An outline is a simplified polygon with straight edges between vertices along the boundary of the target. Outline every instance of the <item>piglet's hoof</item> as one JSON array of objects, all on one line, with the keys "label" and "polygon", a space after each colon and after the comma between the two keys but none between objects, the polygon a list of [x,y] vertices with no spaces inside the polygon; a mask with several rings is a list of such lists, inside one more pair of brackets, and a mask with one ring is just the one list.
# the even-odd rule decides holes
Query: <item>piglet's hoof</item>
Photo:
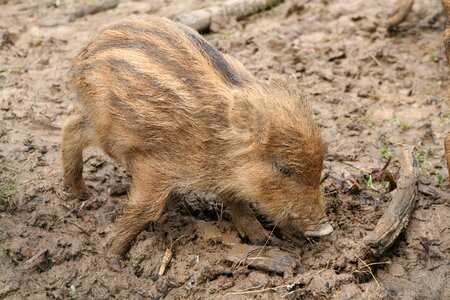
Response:
[{"label": "piglet's hoof", "polygon": [[253,238],[248,237],[249,241],[254,245],[270,245],[274,246],[282,244],[281,240],[274,235],[273,234],[269,234],[266,230],[260,229],[264,231],[262,231],[258,234],[252,237]]},{"label": "piglet's hoof", "polygon": [[93,194],[91,192],[87,191],[86,191],[82,193],[78,195],[77,194],[77,198],[80,200],[87,200],[92,198],[93,196]]},{"label": "piglet's hoof", "polygon": [[255,218],[253,214],[251,218],[238,218],[234,219],[234,222],[239,235],[242,239],[247,240],[252,244],[257,245],[263,245],[268,241],[269,235],[256,218]]},{"label": "piglet's hoof", "polygon": [[80,200],[87,200],[93,197],[93,194],[89,191],[88,190],[76,191],[70,187],[66,186],[65,185],[63,189],[64,193],[72,195],[76,198]]},{"label": "piglet's hoof", "polygon": [[122,268],[120,263],[122,257],[118,255],[113,254],[110,252],[110,248],[112,243],[112,239],[109,239],[104,245],[104,249],[105,257],[108,267],[112,270],[117,272],[121,272]]},{"label": "piglet's hoof", "polygon": [[120,262],[120,258],[116,257],[112,258],[107,258],[107,264],[109,268],[113,271],[117,272],[121,272],[122,270],[122,268]]},{"label": "piglet's hoof", "polygon": [[251,244],[259,245],[263,245],[268,241],[269,235],[257,219],[254,213],[245,202],[238,202],[236,201],[227,203],[233,222],[238,233],[241,238],[249,240]]},{"label": "piglet's hoof", "polygon": [[251,232],[249,231],[246,232],[246,236],[251,243],[251,244],[258,245],[262,245],[266,244],[267,240],[268,240],[269,236],[265,230],[261,228],[260,230],[255,230]]}]

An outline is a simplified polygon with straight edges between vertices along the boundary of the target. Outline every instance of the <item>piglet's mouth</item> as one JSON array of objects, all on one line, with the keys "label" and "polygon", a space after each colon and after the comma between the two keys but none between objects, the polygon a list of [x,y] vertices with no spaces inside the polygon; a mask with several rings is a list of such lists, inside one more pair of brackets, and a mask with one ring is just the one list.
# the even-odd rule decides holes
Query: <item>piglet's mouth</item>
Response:
[{"label": "piglet's mouth", "polygon": [[324,222],[326,223],[321,224],[317,230],[308,230],[304,232],[304,235],[309,238],[317,238],[329,235],[330,234],[333,232],[333,228],[328,222]]}]

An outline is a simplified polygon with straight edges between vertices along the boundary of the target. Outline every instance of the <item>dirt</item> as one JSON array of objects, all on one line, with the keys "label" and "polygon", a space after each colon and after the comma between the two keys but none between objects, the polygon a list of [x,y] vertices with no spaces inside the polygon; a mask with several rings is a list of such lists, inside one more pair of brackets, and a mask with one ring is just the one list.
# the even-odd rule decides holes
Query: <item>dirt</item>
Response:
[{"label": "dirt", "polygon": [[[329,176],[324,180],[327,211],[335,231],[328,237],[317,241],[302,239],[292,241],[276,230],[277,243],[269,245],[273,255],[286,255],[291,271],[279,272],[225,259],[239,249],[252,248],[244,246],[233,227],[226,208],[215,202],[212,195],[192,194],[175,199],[161,219],[141,234],[123,261],[119,273],[110,269],[104,258],[105,246],[111,235],[115,219],[122,212],[129,180],[128,174],[95,148],[86,151],[84,175],[93,195],[88,201],[79,201],[63,191],[59,151],[61,126],[77,105],[74,95],[67,83],[71,60],[98,27],[136,12],[167,16],[209,5],[215,1],[186,0],[121,1],[116,8],[79,18],[71,18],[73,10],[86,1],[72,0],[30,2],[11,0],[0,2],[0,268],[0,298],[9,299],[202,299],[206,298],[245,299],[450,299],[450,293],[450,220],[450,188],[443,156],[443,137],[450,128],[450,112],[448,104],[449,70],[443,51],[441,35],[445,21],[438,1],[417,1],[411,14],[395,33],[388,33],[386,29],[387,14],[394,1],[337,0],[333,1],[289,1],[240,21],[231,21],[215,25],[205,38],[218,48],[236,57],[257,77],[264,78],[279,75],[288,78],[309,100],[328,146],[325,167]],[[390,194],[366,182],[361,192],[351,190],[344,182],[343,170],[353,174],[364,168],[382,167],[390,154],[393,158],[388,170],[397,175],[399,150],[404,144],[415,146],[422,184],[435,193],[420,193],[408,227],[391,249],[375,261],[369,273],[351,250],[376,224],[390,200]],[[162,276],[157,275],[167,248],[174,253]]]}]

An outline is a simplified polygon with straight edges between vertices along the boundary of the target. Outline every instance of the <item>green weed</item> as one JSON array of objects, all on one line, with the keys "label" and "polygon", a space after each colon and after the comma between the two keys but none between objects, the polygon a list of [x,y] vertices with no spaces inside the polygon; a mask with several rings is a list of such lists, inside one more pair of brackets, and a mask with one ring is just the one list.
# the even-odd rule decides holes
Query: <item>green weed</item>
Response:
[{"label": "green weed", "polygon": [[392,156],[391,151],[390,153],[389,147],[387,143],[384,143],[381,149],[380,148],[380,153],[383,158],[386,159],[387,159]]},{"label": "green weed", "polygon": [[422,166],[425,161],[425,156],[423,152],[419,151],[416,151],[414,155],[417,162],[418,162],[419,166]]},{"label": "green weed", "polygon": [[1,161],[0,168],[0,205],[4,205],[8,207],[13,203],[14,196],[17,191],[17,185],[15,179],[15,175],[12,166],[8,163],[4,161]]},{"label": "green weed", "polygon": [[78,298],[78,294],[75,286],[73,285],[71,285],[70,288],[70,292],[69,292],[71,300],[77,300]]},{"label": "green weed", "polygon": [[392,119],[395,125],[396,125],[402,130],[406,130],[410,128],[411,127],[409,123],[405,122],[400,120],[398,116],[394,113],[392,117]]},{"label": "green weed", "polygon": [[437,171],[435,175],[435,179],[439,185],[440,184],[441,184],[444,178],[443,174],[441,173],[443,172]]}]

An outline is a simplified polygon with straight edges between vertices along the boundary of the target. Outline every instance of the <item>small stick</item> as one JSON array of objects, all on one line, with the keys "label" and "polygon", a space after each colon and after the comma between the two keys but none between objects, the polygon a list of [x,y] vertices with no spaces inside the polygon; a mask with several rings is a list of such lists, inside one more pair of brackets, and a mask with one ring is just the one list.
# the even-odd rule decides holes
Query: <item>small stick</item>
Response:
[{"label": "small stick", "polygon": [[[386,265],[391,263],[388,261],[384,262],[375,262],[366,264],[369,266],[380,265]],[[354,273],[362,272],[362,270],[357,269],[352,272]],[[364,267],[365,269],[365,266]]]},{"label": "small stick", "polygon": [[381,66],[382,65],[378,59],[373,55],[371,54],[370,56],[378,66]]},{"label": "small stick", "polygon": [[391,157],[392,158],[390,155],[387,161],[384,166],[383,166],[379,172],[382,172],[386,170],[389,165],[391,161]]},{"label": "small stick", "polygon": [[167,248],[164,254],[161,264],[160,269],[159,267],[158,275],[161,276],[165,273],[166,268],[170,262],[172,258],[173,254],[171,248]]},{"label": "small stick", "polygon": [[283,285],[272,287],[262,289],[252,290],[249,289],[226,293],[225,295],[237,295],[248,294],[264,292],[269,291],[275,291],[282,288],[287,288],[293,285],[291,284],[286,284],[288,285]]},{"label": "small stick", "polygon": [[26,269],[27,269],[28,264],[29,265],[33,265],[32,264],[35,260],[46,252],[48,252],[48,249],[45,249],[40,251],[25,262],[23,263],[22,267]]},{"label": "small stick", "polygon": [[158,273],[159,277],[160,276],[164,275],[165,271],[173,256],[173,252],[172,249],[175,243],[185,236],[183,235],[182,235],[173,242],[169,248],[167,248],[162,259],[162,260]]},{"label": "small stick", "polygon": [[64,218],[70,217],[69,216],[71,215],[65,215],[67,216],[63,216],[59,218],[56,222],[57,223],[62,222],[60,221],[64,221],[72,225],[73,225],[79,229],[85,234],[88,236],[90,236],[90,234],[84,229],[82,227],[71,221]]},{"label": "small stick", "polygon": [[[298,284],[304,284],[305,286],[309,284],[311,281],[313,277],[309,277],[305,282],[301,281],[299,281],[289,284],[282,285],[271,287],[260,289],[256,289],[252,290],[252,288],[227,293],[224,295],[235,295],[248,294],[265,292],[270,291],[275,291],[284,288],[286,288],[288,291]],[[291,293],[301,290],[302,289],[296,289],[296,290],[284,295],[283,297]],[[320,273],[321,271],[317,273],[316,274],[316,275]]]},{"label": "small stick", "polygon": [[390,262],[388,261],[384,262],[376,262],[367,264],[370,266],[377,265],[383,265],[390,264]]},{"label": "small stick", "polygon": [[[248,258],[254,260],[258,258],[261,253],[262,253],[264,249],[267,245],[275,229],[277,224],[275,224],[271,232],[270,232],[268,237],[265,243],[261,249],[256,256],[256,257],[252,258]],[[246,266],[248,267],[250,263]]]},{"label": "small stick", "polygon": [[[367,269],[368,267],[369,272],[375,281],[378,286],[379,288],[380,286],[380,285],[378,281],[374,275],[372,271],[372,270],[368,264],[357,255],[355,256],[364,264]],[[358,272],[358,270],[353,271],[356,272]]]},{"label": "small stick", "polygon": [[261,254],[267,245],[277,225],[278,224],[275,224],[267,239],[265,243],[261,248],[257,255],[254,257],[248,257],[250,252],[249,252],[245,258],[241,259],[236,265],[236,267],[241,264],[241,261],[244,262],[248,260],[250,261],[245,265],[244,265],[237,269],[232,272],[237,272],[241,270],[250,266],[253,261],[259,258]]},{"label": "small stick", "polygon": [[85,234],[88,236],[90,236],[88,232],[84,229],[75,223],[68,220],[66,220],[66,222],[73,225],[79,229]]}]

